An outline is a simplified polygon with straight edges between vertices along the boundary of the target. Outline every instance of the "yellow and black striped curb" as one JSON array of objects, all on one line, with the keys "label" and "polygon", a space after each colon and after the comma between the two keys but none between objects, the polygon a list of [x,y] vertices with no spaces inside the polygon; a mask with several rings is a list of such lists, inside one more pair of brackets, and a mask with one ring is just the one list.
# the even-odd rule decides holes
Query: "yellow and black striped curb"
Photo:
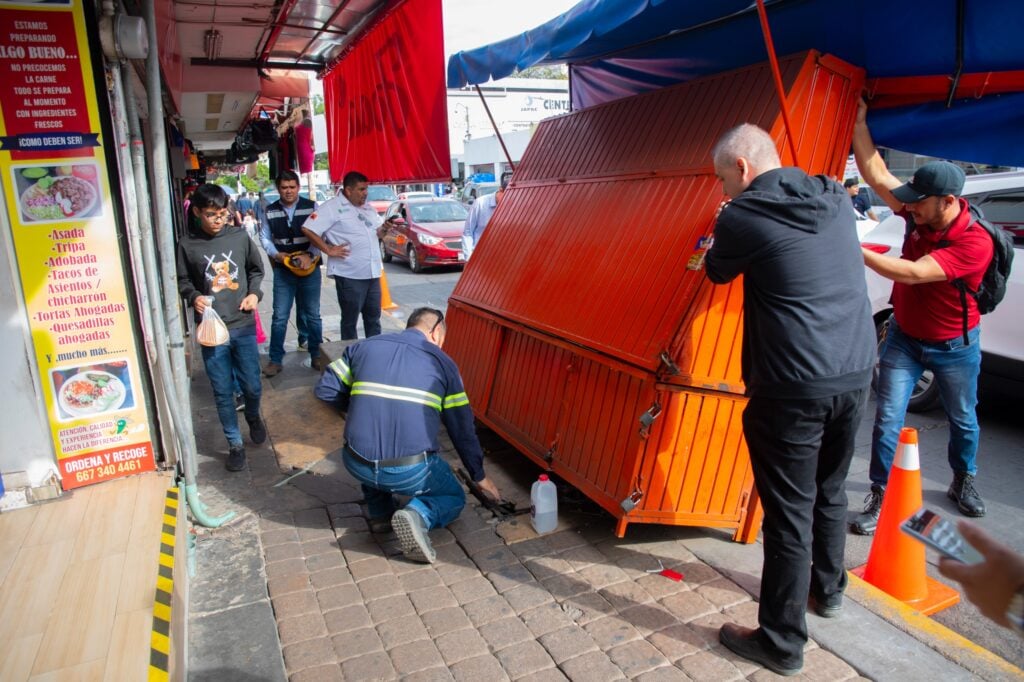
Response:
[{"label": "yellow and black striped curb", "polygon": [[178,488],[174,487],[167,490],[164,508],[158,571],[153,612],[149,673],[148,679],[152,682],[161,682],[169,680],[170,638],[172,607],[174,557],[178,503]]}]

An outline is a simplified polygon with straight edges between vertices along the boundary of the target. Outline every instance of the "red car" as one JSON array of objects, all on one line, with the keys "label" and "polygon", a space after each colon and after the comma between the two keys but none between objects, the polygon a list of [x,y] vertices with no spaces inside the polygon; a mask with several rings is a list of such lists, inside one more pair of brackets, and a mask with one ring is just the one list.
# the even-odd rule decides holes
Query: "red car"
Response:
[{"label": "red car", "polygon": [[387,185],[369,185],[368,191],[367,201],[380,216],[386,211],[390,204],[398,199],[392,187]]},{"label": "red car", "polygon": [[450,199],[438,198],[429,198],[393,202],[383,217],[399,216],[394,227],[388,227],[380,242],[381,255],[385,262],[390,262],[393,256],[408,261],[411,270],[418,273],[427,267],[463,264],[460,259],[462,231],[468,212],[460,203]]}]

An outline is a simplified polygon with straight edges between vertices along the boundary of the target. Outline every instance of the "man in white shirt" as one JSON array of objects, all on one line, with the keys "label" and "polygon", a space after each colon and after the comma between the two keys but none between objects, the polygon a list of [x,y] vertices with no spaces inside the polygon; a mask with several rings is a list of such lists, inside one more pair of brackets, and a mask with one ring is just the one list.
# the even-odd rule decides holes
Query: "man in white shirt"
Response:
[{"label": "man in white shirt", "polygon": [[381,334],[381,296],[380,276],[383,268],[378,242],[378,229],[384,222],[366,201],[368,192],[368,177],[356,171],[351,171],[344,176],[341,194],[326,202],[303,224],[303,232],[320,251],[328,256],[327,275],[334,279],[341,313],[341,340],[358,339],[357,322],[361,313],[366,337]]},{"label": "man in white shirt", "polygon": [[476,200],[470,209],[464,225],[464,229],[462,237],[462,259],[467,262],[479,241],[506,189],[511,178],[511,172],[507,172],[502,175],[499,189],[495,193],[483,196]]}]

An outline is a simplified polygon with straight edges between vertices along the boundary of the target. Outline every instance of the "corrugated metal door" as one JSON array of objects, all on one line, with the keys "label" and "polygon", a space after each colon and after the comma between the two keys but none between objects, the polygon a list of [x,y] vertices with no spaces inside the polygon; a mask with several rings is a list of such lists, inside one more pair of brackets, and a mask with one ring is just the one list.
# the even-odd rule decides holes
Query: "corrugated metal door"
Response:
[{"label": "corrugated metal door", "polygon": [[[739,369],[742,328],[742,284],[712,287],[697,264],[701,237],[710,234],[715,209],[723,197],[709,160],[712,145],[725,130],[749,120],[772,132],[782,148],[785,136],[767,64],[621,100],[543,122],[452,296],[449,350],[461,366],[469,393],[480,418],[540,464],[554,470],[620,518],[619,533],[632,521],[734,526],[740,539],[753,540],[758,514],[739,416],[745,403]],[[860,71],[831,58],[808,52],[781,62],[802,167],[812,172],[839,173],[849,148],[855,99],[863,83]],[[633,491],[644,495],[628,515],[618,504]],[[652,428],[640,429],[640,416],[662,410]]]}]

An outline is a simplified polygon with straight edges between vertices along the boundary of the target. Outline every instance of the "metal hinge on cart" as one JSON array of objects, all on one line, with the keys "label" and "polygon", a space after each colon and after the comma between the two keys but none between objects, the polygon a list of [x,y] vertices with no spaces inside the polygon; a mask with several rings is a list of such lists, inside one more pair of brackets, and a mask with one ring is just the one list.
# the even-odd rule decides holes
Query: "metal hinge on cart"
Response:
[{"label": "metal hinge on cart", "polygon": [[659,402],[655,401],[650,408],[639,417],[640,427],[639,434],[641,439],[645,439],[649,437],[650,428],[661,413],[662,408]]},{"label": "metal hinge on cart", "polygon": [[670,375],[677,376],[682,372],[672,359],[667,350],[660,353],[659,359],[662,364]]}]

